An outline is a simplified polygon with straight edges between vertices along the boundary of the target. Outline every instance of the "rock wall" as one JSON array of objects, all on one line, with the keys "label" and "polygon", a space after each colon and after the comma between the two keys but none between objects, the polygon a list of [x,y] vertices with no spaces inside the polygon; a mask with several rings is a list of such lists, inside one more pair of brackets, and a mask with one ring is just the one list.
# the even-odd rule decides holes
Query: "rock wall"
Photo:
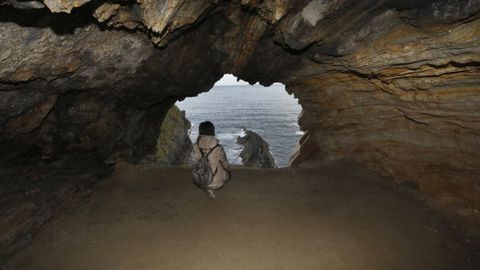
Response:
[{"label": "rock wall", "polygon": [[208,0],[126,1],[113,3],[101,1],[63,1],[53,0],[21,2],[5,0],[0,6],[0,160],[9,173],[24,165],[43,167],[52,162],[74,162],[77,167],[89,168],[91,160],[101,160],[94,166],[103,167],[120,160],[135,162],[149,161],[153,155],[163,118],[174,102],[207,90],[225,73],[231,73],[252,83],[259,82],[265,85],[280,81],[297,97],[303,109],[299,124],[306,133],[292,162],[293,166],[307,166],[330,160],[346,158],[353,159],[399,182],[413,182],[429,202],[471,225],[468,229],[478,232],[480,200],[480,21],[480,0],[435,0],[425,1],[403,0],[295,0]]},{"label": "rock wall", "polygon": [[[294,164],[299,165],[311,162],[344,158],[354,159],[384,175],[393,177],[396,182],[411,182],[416,184],[421,194],[436,206],[443,207],[471,220],[478,224],[480,204],[480,146],[479,142],[480,66],[480,23],[474,15],[468,16],[463,13],[466,7],[479,4],[471,1],[467,3],[451,2],[452,6],[439,8],[440,4],[433,4],[416,11],[387,10],[371,18],[341,44],[337,44],[331,56],[324,53],[330,47],[315,46],[309,50],[311,61],[296,72],[294,80],[289,83],[289,91],[294,92],[299,99],[304,111],[300,123],[302,128],[308,131]],[[475,225],[471,224],[469,228],[475,231]],[[458,14],[451,14],[452,10],[457,10]],[[422,18],[412,16],[423,14]]]}]

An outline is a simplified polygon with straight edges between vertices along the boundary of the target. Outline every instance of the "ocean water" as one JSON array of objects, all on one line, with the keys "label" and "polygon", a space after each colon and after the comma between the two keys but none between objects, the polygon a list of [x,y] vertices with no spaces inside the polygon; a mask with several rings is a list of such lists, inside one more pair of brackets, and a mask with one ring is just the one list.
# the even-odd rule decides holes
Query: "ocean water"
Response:
[{"label": "ocean water", "polygon": [[214,86],[209,92],[203,93],[195,97],[188,98],[176,104],[180,109],[186,111],[186,117],[192,123],[191,136],[192,142],[195,142],[198,135],[198,124],[207,120],[214,123],[217,137],[223,145],[231,164],[242,164],[239,154],[242,149],[236,142],[237,137],[242,135],[241,128],[246,128],[259,134],[270,146],[270,150],[279,167],[288,166],[288,160],[303,133],[299,130],[298,118],[301,108],[296,99],[285,91],[284,85],[276,84],[269,87],[264,87],[259,85],[231,86]]}]

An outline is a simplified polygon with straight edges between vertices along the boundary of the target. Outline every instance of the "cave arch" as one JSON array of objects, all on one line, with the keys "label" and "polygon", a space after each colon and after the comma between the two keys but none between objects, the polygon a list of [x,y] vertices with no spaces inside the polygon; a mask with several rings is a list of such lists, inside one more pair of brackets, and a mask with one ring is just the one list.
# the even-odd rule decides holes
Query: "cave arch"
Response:
[{"label": "cave arch", "polygon": [[[308,131],[296,156],[295,166],[307,166],[343,158],[353,159],[399,183],[412,182],[433,206],[469,224],[477,224],[480,201],[479,87],[479,1],[452,1],[334,1],[330,3],[312,0],[289,1],[154,1],[117,3],[78,1],[49,1],[41,11],[19,11],[15,6],[19,2],[7,0],[0,7],[1,16],[12,13],[0,22],[0,158],[3,171],[3,192],[11,196],[20,194],[23,199],[37,178],[26,171],[66,171],[87,168],[92,172],[74,183],[83,183],[110,174],[111,164],[121,161],[136,163],[150,160],[165,112],[178,100],[207,91],[224,73],[230,73],[252,84],[270,85],[279,81],[297,97],[304,111],[300,119],[301,128]],[[62,16],[74,26],[59,34],[57,16],[51,13],[73,12]],[[75,12],[74,7],[84,4],[86,8]],[[55,183],[66,181],[64,176],[55,178]]]}]

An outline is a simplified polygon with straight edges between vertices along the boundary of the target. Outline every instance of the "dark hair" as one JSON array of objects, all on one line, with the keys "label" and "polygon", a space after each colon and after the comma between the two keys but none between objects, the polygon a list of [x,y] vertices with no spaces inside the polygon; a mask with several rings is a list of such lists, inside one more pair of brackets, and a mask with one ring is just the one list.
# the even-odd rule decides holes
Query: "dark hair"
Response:
[{"label": "dark hair", "polygon": [[208,135],[215,136],[215,128],[212,122],[208,121],[206,121],[201,123],[200,122],[199,129],[199,135]]}]

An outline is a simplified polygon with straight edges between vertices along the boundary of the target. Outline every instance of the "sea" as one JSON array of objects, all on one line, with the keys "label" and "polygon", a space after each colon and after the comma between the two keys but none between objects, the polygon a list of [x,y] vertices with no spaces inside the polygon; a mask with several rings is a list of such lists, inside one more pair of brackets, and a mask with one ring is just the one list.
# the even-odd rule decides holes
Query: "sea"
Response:
[{"label": "sea", "polygon": [[293,96],[288,94],[283,84],[275,84],[269,87],[258,85],[215,86],[209,91],[176,103],[178,107],[186,113],[186,117],[192,124],[190,135],[192,142],[195,142],[198,135],[198,124],[204,121],[210,121],[215,124],[216,136],[224,147],[231,164],[242,164],[239,155],[243,147],[235,143],[238,136],[243,136],[242,127],[253,131],[258,134],[269,144],[271,153],[275,160],[278,167],[286,167],[294,148],[303,134],[300,130],[298,123],[298,117],[301,111],[301,107]]}]

